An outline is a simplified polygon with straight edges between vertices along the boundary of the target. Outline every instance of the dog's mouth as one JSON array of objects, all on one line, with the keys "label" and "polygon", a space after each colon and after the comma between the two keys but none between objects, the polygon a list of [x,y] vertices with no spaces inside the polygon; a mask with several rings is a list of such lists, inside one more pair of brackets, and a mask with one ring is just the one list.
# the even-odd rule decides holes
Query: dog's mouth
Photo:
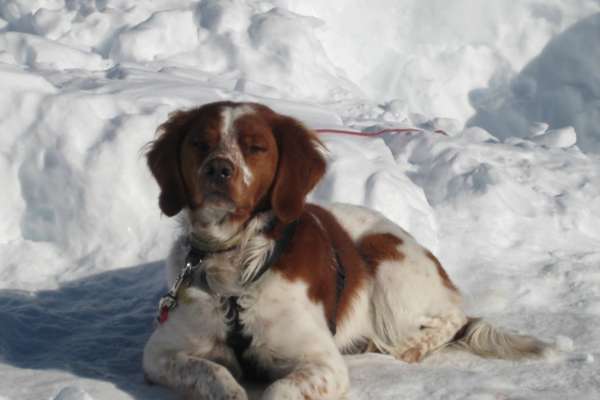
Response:
[{"label": "dog's mouth", "polygon": [[237,199],[235,195],[235,190],[228,185],[216,185],[206,184],[201,190],[201,195],[197,197],[198,201],[195,207],[191,207],[190,221],[195,232],[204,235],[208,235],[220,240],[226,240],[234,235],[249,216],[252,205]]},{"label": "dog's mouth", "polygon": [[232,199],[230,195],[223,190],[215,189],[204,192],[202,198],[202,202],[195,207],[194,208],[193,219],[202,225],[218,225],[226,222],[229,216],[236,213],[237,207],[236,202]]},{"label": "dog's mouth", "polygon": [[220,208],[230,211],[234,211],[236,207],[235,208],[235,203],[232,199],[230,195],[221,190],[213,190],[208,192],[204,196],[203,207],[207,207]]}]

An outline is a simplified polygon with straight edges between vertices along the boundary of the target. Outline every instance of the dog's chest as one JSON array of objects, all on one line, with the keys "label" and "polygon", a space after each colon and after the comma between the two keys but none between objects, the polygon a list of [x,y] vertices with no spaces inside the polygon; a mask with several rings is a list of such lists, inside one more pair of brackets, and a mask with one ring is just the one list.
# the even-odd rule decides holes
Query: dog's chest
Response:
[{"label": "dog's chest", "polygon": [[[324,333],[330,334],[322,305],[309,301],[306,282],[300,281],[291,281],[280,272],[270,267],[278,260],[277,254],[285,247],[286,240],[275,241],[264,236],[255,234],[237,251],[206,255],[203,259],[200,268],[195,272],[192,285],[188,292],[202,292],[213,300],[209,302],[220,306],[212,307],[212,312],[203,311],[204,316],[214,320],[224,329],[213,331],[219,339],[225,341],[228,347],[233,350],[246,375],[253,378],[262,377],[275,378],[288,372],[290,364],[289,356],[285,354],[290,349],[302,349],[301,341],[291,339],[290,331],[317,323]],[[188,304],[192,310],[207,305],[206,299],[202,299],[201,304]],[[282,236],[288,238],[292,236],[290,228]],[[186,313],[186,317],[194,318],[193,313]]]},{"label": "dog's chest", "polygon": [[243,296],[241,297],[231,297],[224,300],[225,308],[225,319],[227,322],[226,345],[232,350],[242,369],[245,378],[257,380],[265,380],[271,378],[273,366],[271,362],[264,363],[263,359],[260,355],[269,353],[268,348],[268,343],[261,339],[260,317],[257,312],[256,305],[256,300],[249,296]]},{"label": "dog's chest", "polygon": [[[239,301],[240,309],[239,318],[242,325],[242,333],[251,338],[251,342],[240,358],[248,369],[255,369],[262,373],[266,371],[270,379],[275,379],[289,373],[293,359],[302,353],[311,351],[313,341],[330,338],[330,333],[322,304],[312,302],[308,297],[306,284],[302,282],[290,282],[279,273],[275,271],[271,271],[254,287],[254,291],[247,296],[242,296]],[[301,332],[313,332],[313,335],[306,335]]]},{"label": "dog's chest", "polygon": [[[274,356],[277,352],[276,342],[272,339],[283,334],[275,329],[278,325],[277,316],[281,314],[286,305],[280,293],[271,293],[270,289],[272,279],[278,280],[275,273],[268,272],[261,280],[238,296],[227,296],[211,294],[205,278],[195,277],[193,287],[186,290],[182,293],[182,304],[192,309],[210,307],[213,311],[203,310],[203,314],[212,314],[213,319],[221,321],[223,329],[221,335],[229,349],[233,352],[243,371],[245,377],[253,379],[271,379],[280,375],[281,367],[281,360]],[[203,298],[188,295],[200,292],[205,293],[212,298],[213,302],[208,302]],[[187,316],[195,320],[188,311]],[[192,320],[187,322],[194,325]]]}]

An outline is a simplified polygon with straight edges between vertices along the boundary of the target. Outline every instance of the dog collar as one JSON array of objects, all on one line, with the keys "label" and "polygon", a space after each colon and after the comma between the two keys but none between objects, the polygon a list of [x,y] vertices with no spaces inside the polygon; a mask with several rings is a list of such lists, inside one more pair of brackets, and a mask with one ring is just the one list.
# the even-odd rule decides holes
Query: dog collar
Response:
[{"label": "dog collar", "polygon": [[[202,240],[196,235],[191,235],[188,237],[189,251],[186,257],[184,267],[179,273],[170,289],[159,301],[159,309],[157,320],[160,324],[164,323],[168,318],[169,312],[176,308],[178,304],[178,296],[182,286],[189,287],[194,280],[194,276],[199,269],[201,269],[199,279],[201,289],[213,295],[207,281],[205,270],[200,268],[207,255],[224,252],[234,249],[241,241],[241,235],[238,234],[231,239],[225,242],[218,242],[213,239],[209,241]],[[283,235],[276,241],[275,246],[271,254],[249,283],[253,283],[260,279],[268,269],[278,261],[284,250],[288,245],[297,225],[296,220],[285,227]],[[224,297],[220,296],[228,305],[237,304],[238,296]],[[237,320],[239,312],[237,307],[229,307],[229,312],[233,311],[235,315],[233,320]]]}]

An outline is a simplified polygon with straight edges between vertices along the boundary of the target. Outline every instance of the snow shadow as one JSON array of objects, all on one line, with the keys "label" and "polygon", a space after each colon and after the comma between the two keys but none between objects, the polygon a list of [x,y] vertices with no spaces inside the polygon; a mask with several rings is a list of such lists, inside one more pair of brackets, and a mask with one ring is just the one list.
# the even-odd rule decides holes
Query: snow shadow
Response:
[{"label": "snow shadow", "polygon": [[548,123],[551,130],[571,126],[575,128],[578,137],[577,144],[585,152],[600,152],[600,68],[600,47],[598,43],[600,36],[600,12],[578,22],[551,40],[537,57],[533,60],[515,76],[511,76],[511,71],[505,71],[492,78],[488,88],[473,89],[469,94],[471,104],[476,110],[476,114],[468,121],[467,126],[479,126],[502,138],[513,136],[526,136],[540,129],[538,122]]},{"label": "snow shadow", "polygon": [[20,368],[47,370],[62,370],[81,377],[109,381],[135,398],[171,398],[164,389],[148,386],[144,383],[141,362],[143,347],[152,330],[157,301],[164,289],[164,267],[162,261],[109,271],[64,284],[57,290],[38,291],[34,294],[12,290],[0,290],[0,356],[4,362]]}]

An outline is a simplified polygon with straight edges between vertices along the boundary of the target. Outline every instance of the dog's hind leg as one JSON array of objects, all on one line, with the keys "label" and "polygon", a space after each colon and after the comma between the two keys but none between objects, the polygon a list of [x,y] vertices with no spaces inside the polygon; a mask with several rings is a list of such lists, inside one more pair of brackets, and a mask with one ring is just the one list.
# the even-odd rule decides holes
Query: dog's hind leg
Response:
[{"label": "dog's hind leg", "polygon": [[406,362],[412,363],[420,361],[427,355],[434,351],[443,347],[452,341],[456,334],[467,322],[467,318],[461,313],[456,313],[449,316],[424,318],[423,319],[416,333],[401,341],[391,352],[393,356]]},{"label": "dog's hind leg", "polygon": [[386,241],[380,240],[376,242],[372,240],[371,247],[363,243],[363,256],[370,261],[375,274],[371,300],[371,314],[373,330],[372,343],[380,352],[387,353],[407,362],[417,362],[428,354],[452,341],[455,335],[467,322],[467,318],[462,310],[462,301],[460,293],[451,281],[435,256],[397,228],[393,232],[369,236],[362,241],[369,244],[369,238],[386,237]]}]

